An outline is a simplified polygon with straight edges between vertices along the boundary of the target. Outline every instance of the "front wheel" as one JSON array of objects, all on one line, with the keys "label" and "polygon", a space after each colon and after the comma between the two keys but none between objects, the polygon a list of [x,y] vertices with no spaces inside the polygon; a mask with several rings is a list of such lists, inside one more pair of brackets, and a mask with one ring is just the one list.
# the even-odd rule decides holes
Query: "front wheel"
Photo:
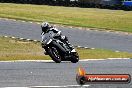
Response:
[{"label": "front wheel", "polygon": [[79,56],[77,52],[75,53],[73,53],[71,60],[72,63],[77,63],[79,60]]},{"label": "front wheel", "polygon": [[59,52],[56,47],[51,47],[48,51],[49,55],[52,59],[54,61],[57,63],[60,63],[61,61],[61,57],[59,53]]}]

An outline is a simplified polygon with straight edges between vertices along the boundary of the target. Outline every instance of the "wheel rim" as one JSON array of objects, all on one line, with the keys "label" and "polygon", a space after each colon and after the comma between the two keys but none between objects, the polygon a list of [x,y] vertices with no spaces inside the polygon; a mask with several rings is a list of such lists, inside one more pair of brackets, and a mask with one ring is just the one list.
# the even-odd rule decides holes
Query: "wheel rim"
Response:
[{"label": "wheel rim", "polygon": [[56,48],[52,47],[53,52],[54,56],[58,58],[59,60],[60,58],[60,56]]}]

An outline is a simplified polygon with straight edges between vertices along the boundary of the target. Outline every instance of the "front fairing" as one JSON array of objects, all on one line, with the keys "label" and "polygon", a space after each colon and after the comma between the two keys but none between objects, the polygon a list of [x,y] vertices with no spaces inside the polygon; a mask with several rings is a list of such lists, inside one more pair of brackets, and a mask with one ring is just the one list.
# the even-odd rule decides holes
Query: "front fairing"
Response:
[{"label": "front fairing", "polygon": [[51,44],[49,43],[52,42],[53,38],[55,34],[55,33],[51,31],[51,32],[46,33],[44,34],[43,32],[42,37],[42,43],[45,45]]}]

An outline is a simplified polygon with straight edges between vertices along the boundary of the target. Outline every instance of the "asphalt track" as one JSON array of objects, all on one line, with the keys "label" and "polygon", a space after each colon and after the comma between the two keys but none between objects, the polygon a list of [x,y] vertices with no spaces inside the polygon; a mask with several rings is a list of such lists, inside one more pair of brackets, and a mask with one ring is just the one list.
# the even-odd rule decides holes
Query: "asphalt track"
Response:
[{"label": "asphalt track", "polygon": [[[83,30],[83,31],[79,29],[75,28],[61,27],[56,27],[61,30],[64,35],[68,36],[68,37],[70,41],[73,45],[78,45],[93,48],[98,48],[109,49],[117,51],[121,51],[132,52],[132,35],[127,35],[118,33],[110,32],[99,31],[91,30]],[[16,21],[10,20],[0,19],[0,35],[11,36],[20,37],[30,39],[41,40],[41,35],[40,37],[41,31],[40,24],[30,22],[20,21]]]},{"label": "asphalt track", "polygon": [[[97,73],[98,74],[128,74],[132,75],[132,61],[131,59],[127,59],[125,60],[108,60],[90,61],[80,62],[75,64],[68,62],[63,62],[59,64],[57,64],[53,62],[0,62],[0,87],[22,87],[43,86],[62,86],[73,85],[77,85],[75,78],[76,77],[77,69],[79,66],[83,67],[86,71],[88,73],[93,74]],[[72,43],[72,44],[77,45],[90,47],[99,48],[103,48],[122,51],[132,52],[132,37],[131,35],[127,35],[109,32],[109,33],[101,31],[81,30],[73,28],[59,27],[62,31],[64,35],[67,35]],[[0,35],[3,36],[3,35],[10,36],[21,37],[29,39],[41,40],[41,36],[40,35],[41,31],[40,28],[40,24],[18,21],[14,21],[10,20],[0,19]],[[85,88],[132,88],[132,83],[128,84],[88,84],[89,86]],[[79,88],[77,87],[70,87],[73,88]]]},{"label": "asphalt track", "polygon": [[[75,64],[68,62],[64,62],[57,64],[53,62],[0,62],[0,87],[25,87],[42,86],[60,86],[72,85],[77,86],[76,79],[76,75],[78,67],[80,66],[84,68],[88,74],[128,74],[132,75],[132,60],[128,59],[126,60],[108,60],[90,61],[80,62]],[[86,84],[90,86],[87,87],[82,87],[84,88],[132,88],[132,82],[128,84],[90,84]],[[81,88],[81,87],[71,87],[69,86],[69,88]]]}]

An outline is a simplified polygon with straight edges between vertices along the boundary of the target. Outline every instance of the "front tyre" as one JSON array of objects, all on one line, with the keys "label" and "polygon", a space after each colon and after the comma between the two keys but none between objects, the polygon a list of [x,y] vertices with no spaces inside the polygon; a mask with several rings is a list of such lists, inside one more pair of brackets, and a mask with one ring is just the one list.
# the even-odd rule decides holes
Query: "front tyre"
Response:
[{"label": "front tyre", "polygon": [[48,52],[50,57],[53,58],[51,59],[57,63],[60,63],[61,61],[61,57],[57,49],[58,48],[52,47],[51,47]]},{"label": "front tyre", "polygon": [[77,63],[79,60],[79,56],[77,52],[75,53],[73,53],[71,60],[72,63]]}]

